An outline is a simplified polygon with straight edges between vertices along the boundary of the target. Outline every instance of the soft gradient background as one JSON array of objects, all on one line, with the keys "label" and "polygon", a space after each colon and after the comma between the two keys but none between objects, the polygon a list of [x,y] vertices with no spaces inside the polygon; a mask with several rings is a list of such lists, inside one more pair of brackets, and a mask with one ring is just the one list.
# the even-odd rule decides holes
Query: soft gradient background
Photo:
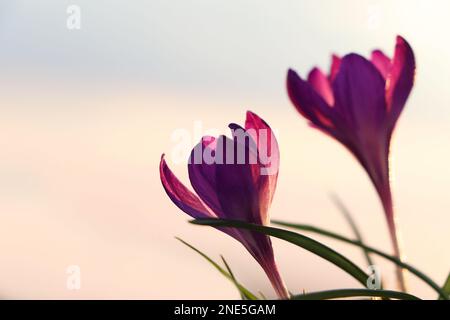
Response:
[{"label": "soft gradient background", "polygon": [[[330,53],[344,54],[350,51],[368,55],[372,48],[380,48],[392,56],[396,33],[403,35],[415,50],[418,67],[416,84],[397,129],[392,149],[394,195],[408,261],[431,275],[438,283],[443,283],[449,271],[450,177],[449,125],[450,121],[450,46],[445,38],[450,26],[448,1],[246,1],[81,0],[63,1],[4,0],[0,8],[0,298],[183,298],[190,299],[239,298],[233,286],[197,255],[173,239],[178,235],[216,258],[223,253],[239,279],[250,288],[273,296],[273,292],[259,267],[236,241],[217,231],[187,224],[188,218],[171,203],[160,185],[158,167],[161,152],[167,153],[169,166],[186,181],[186,164],[174,162],[171,156],[177,143],[171,136],[178,129],[192,135],[192,145],[197,142],[195,127],[225,131],[229,122],[243,122],[246,110],[251,109],[267,120],[278,133],[282,158],[279,185],[271,212],[274,218],[314,224],[351,235],[348,226],[329,198],[329,192],[339,193],[354,214],[369,243],[385,250],[390,250],[384,218],[374,191],[365,174],[344,148],[319,132],[309,128],[289,103],[284,86],[287,67],[294,67],[304,76],[314,64],[328,70]],[[296,292],[358,286],[356,282],[337,268],[305,251],[275,240],[274,244],[280,268],[291,291]],[[81,7],[81,30],[68,30],[66,9],[71,3]],[[81,269],[81,290],[68,290],[66,268],[77,264]],[[320,239],[363,265],[365,260],[357,249],[325,239]],[[411,290],[422,297],[434,298],[435,294],[418,280],[411,279]],[[393,287],[392,266],[377,258],[389,287]]]}]

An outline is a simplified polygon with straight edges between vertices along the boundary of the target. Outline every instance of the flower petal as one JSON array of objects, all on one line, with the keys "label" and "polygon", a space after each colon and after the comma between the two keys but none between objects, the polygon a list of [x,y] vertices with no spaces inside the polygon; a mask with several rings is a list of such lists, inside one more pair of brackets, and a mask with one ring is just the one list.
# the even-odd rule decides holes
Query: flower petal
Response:
[{"label": "flower petal", "polygon": [[379,71],[382,75],[384,79],[386,79],[389,73],[391,66],[391,62],[390,58],[385,55],[381,50],[374,50],[371,55],[371,61]]},{"label": "flower petal", "polygon": [[246,116],[245,129],[248,134],[252,136],[257,145],[258,153],[258,164],[263,167],[270,168],[270,172],[267,171],[268,175],[274,175],[278,173],[280,155],[279,150],[279,146],[276,138],[271,128],[264,120],[254,113],[250,111],[247,111]]},{"label": "flower petal", "polygon": [[[216,186],[217,194],[222,210],[224,217],[230,219],[242,220],[248,222],[262,224],[259,208],[259,201],[257,187],[254,183],[251,164],[246,161],[243,163],[238,159],[239,147],[238,143],[224,136],[219,136],[217,144],[216,154],[222,153],[228,157],[231,155],[234,159],[233,163],[216,164]],[[244,152],[248,153],[248,149]]]},{"label": "flower petal", "polygon": [[239,125],[235,123],[230,123],[228,126],[231,131],[233,139],[242,146],[248,147],[249,154],[252,158],[252,163],[258,163],[258,137],[254,130],[247,131],[246,129]]},{"label": "flower petal", "polygon": [[390,125],[391,131],[394,126],[401,113],[413,86],[415,73],[415,61],[414,54],[411,47],[402,37],[398,36],[391,70],[387,78],[386,95],[387,104],[390,115]]},{"label": "flower petal", "polygon": [[335,109],[353,132],[357,135],[359,131],[365,131],[379,128],[384,124],[386,112],[385,93],[385,82],[380,73],[373,64],[360,55],[354,54],[350,54],[345,56],[342,60],[339,72],[333,84],[333,88],[335,101]]},{"label": "flower petal", "polygon": [[315,68],[309,73],[308,78],[308,82],[315,90],[326,102],[329,106],[333,106],[334,104],[334,99],[332,90],[328,79],[319,68]]},{"label": "flower petal", "polygon": [[269,220],[268,212],[275,193],[277,182],[280,159],[279,146],[276,138],[272,130],[268,124],[256,114],[250,111],[247,111],[245,127],[250,134],[254,134],[258,145],[258,170],[252,170],[253,176],[259,195],[259,206],[261,219],[264,225],[269,225]]},{"label": "flower petal", "polygon": [[332,61],[330,69],[330,76],[329,74],[330,82],[332,83],[338,73],[340,66],[341,62],[341,58],[334,54],[332,56]]},{"label": "flower petal", "polygon": [[[188,164],[188,172],[190,181],[193,188],[203,202],[221,218],[223,215],[219,200],[217,196],[216,169],[215,158],[215,147],[217,146],[217,142],[215,138],[209,139],[208,143],[204,136],[201,142],[194,147],[191,153]],[[206,159],[206,154],[213,156],[210,160]]]},{"label": "flower petal", "polygon": [[327,129],[332,126],[330,116],[332,112],[332,108],[330,108],[322,97],[312,88],[310,84],[299,77],[295,71],[289,69],[287,79],[287,90],[291,101],[299,112],[316,126],[322,129]]},{"label": "flower petal", "polygon": [[195,218],[214,218],[216,217],[199,199],[195,194],[190,191],[180,182],[167,165],[163,155],[162,154],[160,164],[160,178],[163,186],[167,194],[172,201],[183,211],[189,215]]}]

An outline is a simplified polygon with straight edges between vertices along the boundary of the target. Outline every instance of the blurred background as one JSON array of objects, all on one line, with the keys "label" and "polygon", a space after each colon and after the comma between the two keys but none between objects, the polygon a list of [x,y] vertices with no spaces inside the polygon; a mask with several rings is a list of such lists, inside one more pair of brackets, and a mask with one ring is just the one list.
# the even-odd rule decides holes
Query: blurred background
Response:
[{"label": "blurred background", "polygon": [[[397,33],[407,38],[415,52],[418,66],[415,86],[399,123],[392,146],[393,191],[408,262],[432,276],[439,284],[444,282],[450,267],[449,235],[450,137],[450,46],[444,37],[450,28],[449,1],[267,1],[155,0],[151,1],[87,0],[5,0],[0,3],[0,298],[127,299],[233,299],[239,297],[232,284],[195,253],[174,239],[177,235],[216,259],[223,253],[239,280],[248,287],[274,298],[273,291],[259,266],[235,240],[215,230],[187,224],[188,217],[171,203],[159,181],[158,164],[163,151],[173,171],[188,185],[186,163],[173,160],[178,143],[175,132],[184,132],[190,139],[184,147],[187,152],[208,129],[224,133],[229,122],[243,123],[246,109],[252,110],[268,121],[277,133],[281,150],[281,164],[278,187],[271,211],[272,218],[313,224],[352,236],[350,229],[328,195],[336,192],[349,207],[370,244],[386,251],[391,249],[382,210],[371,184],[362,169],[343,147],[320,132],[310,129],[289,103],[285,88],[286,71],[291,66],[304,76],[315,64],[328,71],[331,55],[355,52],[368,56],[375,47],[392,56]],[[353,279],[326,261],[286,243],[274,240],[277,261],[290,291],[297,292],[359,286]],[[365,267],[363,256],[357,248],[316,237]],[[395,288],[392,265],[376,258],[388,288]],[[436,295],[421,282],[411,277],[411,291],[427,299]],[[66,12],[70,4],[79,9],[80,29],[67,27],[74,11]],[[73,269],[75,265],[80,277],[80,288],[68,286]]]}]

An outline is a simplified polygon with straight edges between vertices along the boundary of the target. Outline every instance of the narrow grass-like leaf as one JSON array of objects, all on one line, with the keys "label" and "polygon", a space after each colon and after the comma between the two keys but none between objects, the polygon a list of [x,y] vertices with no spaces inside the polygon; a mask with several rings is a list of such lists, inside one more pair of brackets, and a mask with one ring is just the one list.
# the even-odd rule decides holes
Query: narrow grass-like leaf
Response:
[{"label": "narrow grass-like leaf", "polygon": [[202,225],[239,228],[250,230],[258,232],[287,241],[303,248],[329,261],[352,276],[364,286],[365,286],[368,278],[367,274],[351,261],[339,253],[315,240],[291,231],[270,227],[247,223],[242,221],[215,219],[196,219],[198,220],[189,221],[194,224]]},{"label": "narrow grass-like leaf", "polygon": [[292,300],[317,300],[336,299],[341,298],[364,297],[378,297],[390,299],[409,300],[420,300],[419,298],[410,294],[405,293],[396,291],[384,290],[355,289],[341,289],[337,290],[333,290],[309,293],[296,295],[291,297]]},{"label": "narrow grass-like leaf", "polygon": [[258,291],[259,294],[263,300],[267,300],[267,297],[260,291]]},{"label": "narrow grass-like leaf", "polygon": [[223,256],[221,254],[221,258],[234,284],[239,291],[242,300],[251,300],[246,295],[246,294],[239,289],[239,285],[231,269]]},{"label": "narrow grass-like leaf", "polygon": [[[356,240],[360,242],[360,243],[364,243],[362,235],[355,221],[352,216],[352,215],[348,209],[338,196],[336,194],[332,194],[331,197],[332,200],[344,217],[352,230],[352,231],[356,238]],[[369,251],[363,248],[362,247],[363,253],[368,264],[369,266],[374,265],[374,264],[370,256],[370,255]]]},{"label": "narrow grass-like leaf", "polygon": [[[229,273],[225,270],[213,260],[210,258],[205,254],[190,244],[178,237],[174,237],[182,243],[196,252],[200,255],[211,264],[223,275],[233,283],[237,288],[241,295],[242,296],[249,300],[258,300],[258,298],[252,293],[247,289],[239,283],[237,281],[232,274],[230,269],[230,273]],[[229,268],[225,261],[222,256],[222,258],[225,263],[227,268]]]},{"label": "narrow grass-like leaf", "polygon": [[[450,299],[450,272],[445,283],[442,289],[447,295],[447,297],[449,297]],[[440,297],[440,300],[442,300],[442,297]]]},{"label": "narrow grass-like leaf", "polygon": [[369,246],[354,240],[352,240],[343,236],[330,231],[315,227],[310,225],[300,224],[285,222],[277,220],[270,221],[275,224],[299,230],[315,233],[348,243],[357,246],[361,247],[368,251],[384,258],[411,272],[426,283],[438,293],[439,293],[440,297],[446,300],[450,300],[448,296],[442,288],[435,282],[425,274],[414,267],[408,264],[401,261],[395,257]]}]

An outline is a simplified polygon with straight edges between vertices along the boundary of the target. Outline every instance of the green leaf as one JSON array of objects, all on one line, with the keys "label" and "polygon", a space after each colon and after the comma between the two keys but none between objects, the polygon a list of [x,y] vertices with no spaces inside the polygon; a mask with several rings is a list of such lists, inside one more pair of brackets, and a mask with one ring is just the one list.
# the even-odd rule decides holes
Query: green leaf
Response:
[{"label": "green leaf", "polygon": [[420,300],[419,298],[410,294],[405,293],[396,291],[384,290],[355,289],[341,289],[337,290],[333,290],[317,292],[296,295],[291,297],[292,300],[314,300],[335,299],[339,298],[362,297],[376,297],[396,299],[405,300]]},{"label": "green leaf", "polygon": [[223,256],[221,254],[221,258],[234,284],[239,291],[242,300],[249,300],[246,294],[239,289],[239,284],[236,279],[231,269]]},{"label": "green leaf", "polygon": [[302,235],[286,230],[247,223],[240,221],[216,219],[196,219],[198,220],[189,221],[194,224],[218,227],[229,227],[240,228],[254,231],[285,240],[303,248],[327,260],[348,273],[365,286],[368,278],[367,274],[352,262],[348,259],[332,249],[322,244],[317,241]]},{"label": "green leaf", "polygon": [[[332,200],[344,217],[348,223],[352,231],[355,236],[357,241],[361,243],[364,243],[362,235],[358,228],[356,223],[347,207],[345,205],[341,200],[336,194],[332,194],[331,197]],[[370,256],[369,251],[363,248],[362,247],[364,255],[369,266],[374,265],[374,264]]]},{"label": "green leaf", "polygon": [[179,241],[199,254],[210,263],[223,275],[228,279],[233,282],[233,283],[241,294],[241,297],[245,297],[248,300],[258,300],[258,298],[252,293],[247,289],[245,287],[238,283],[231,271],[231,270],[223,257],[222,258],[229,272],[225,271],[223,268],[201,251],[185,241],[178,237],[174,237]]},{"label": "green leaf", "polygon": [[273,220],[272,223],[288,227],[299,230],[316,233],[325,236],[348,243],[357,246],[361,247],[370,252],[389,260],[394,263],[403,268],[408,270],[419,278],[425,282],[438,293],[439,293],[440,297],[446,300],[449,300],[449,298],[445,291],[435,282],[430,278],[416,268],[408,264],[401,261],[395,257],[392,256],[379,250],[359,242],[359,241],[352,240],[343,236],[327,230],[322,229],[309,225],[292,223],[275,220]]},{"label": "green leaf", "polygon": [[263,300],[267,300],[267,297],[260,291],[258,292],[261,297]]},{"label": "green leaf", "polygon": [[[449,297],[450,299],[450,272],[445,283],[442,289],[447,295],[447,297]],[[440,300],[442,300],[442,297],[440,297]]]}]

